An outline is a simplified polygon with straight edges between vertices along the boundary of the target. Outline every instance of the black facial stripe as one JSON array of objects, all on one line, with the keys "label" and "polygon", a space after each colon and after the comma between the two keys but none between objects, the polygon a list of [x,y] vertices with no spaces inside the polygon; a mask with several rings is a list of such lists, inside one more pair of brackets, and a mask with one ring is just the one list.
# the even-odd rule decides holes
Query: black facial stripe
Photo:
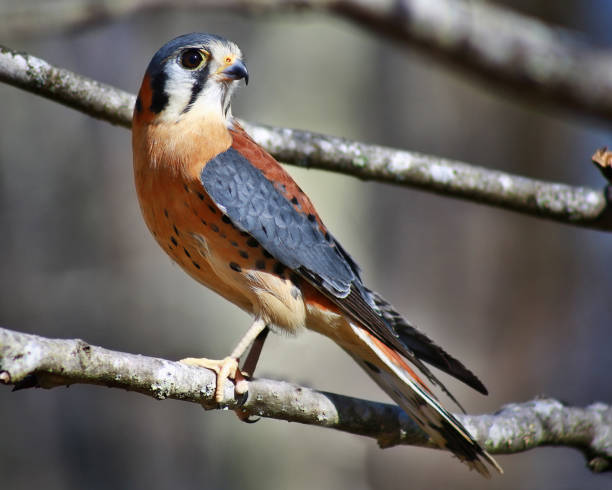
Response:
[{"label": "black facial stripe", "polygon": [[189,101],[187,105],[182,112],[183,114],[189,111],[197,99],[204,86],[209,75],[209,67],[207,64],[203,69],[193,72],[194,81],[195,80],[191,90],[191,95]]},{"label": "black facial stripe", "polygon": [[169,98],[165,91],[165,87],[167,79],[166,73],[163,70],[156,73],[152,76],[151,83],[152,96],[150,108],[151,112],[158,114],[165,108],[168,102]]}]

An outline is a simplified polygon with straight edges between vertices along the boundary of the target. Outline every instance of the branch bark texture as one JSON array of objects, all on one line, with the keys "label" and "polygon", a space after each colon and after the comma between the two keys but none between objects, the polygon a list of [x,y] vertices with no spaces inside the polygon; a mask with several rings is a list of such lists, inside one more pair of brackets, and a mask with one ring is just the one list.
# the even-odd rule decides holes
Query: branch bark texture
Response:
[{"label": "branch bark texture", "polygon": [[[599,190],[537,180],[440,158],[304,131],[263,126],[242,121],[245,127],[255,140],[281,161],[291,164],[350,174],[365,180],[373,180],[418,188],[509,209],[566,223],[602,230],[612,230],[612,207],[609,202],[609,190]],[[135,97],[131,94],[52,65],[32,55],[16,52],[0,46],[0,81],[4,82],[69,106],[94,117],[129,128],[131,124],[131,115]]]},{"label": "branch bark texture", "polygon": [[[220,405],[214,402],[215,374],[211,371],[161,359],[113,351],[90,345],[81,340],[50,339],[0,328],[0,384],[14,385],[17,390],[34,387],[50,388],[80,383],[106,386],[133,391],[161,400],[169,398],[199,403],[206,409],[230,408],[239,410],[245,414],[331,428],[376,439],[381,447],[404,445],[434,447],[413,422],[398,407],[314,390],[284,382],[262,379],[250,380],[247,394],[235,398],[232,384],[227,383],[224,403]],[[586,456],[590,470],[595,472],[610,471],[612,467],[612,407],[599,403],[583,408],[566,406],[554,399],[538,399],[521,404],[512,404],[491,415],[456,415],[491,454],[510,454],[542,446],[564,446],[576,448]]]},{"label": "branch bark texture", "polygon": [[68,70],[51,65],[45,61],[29,54],[16,52],[0,45],[0,81],[17,87],[84,112],[90,116],[105,120],[113,124],[119,124],[129,127],[135,100],[134,96],[111,86],[77,74]]}]

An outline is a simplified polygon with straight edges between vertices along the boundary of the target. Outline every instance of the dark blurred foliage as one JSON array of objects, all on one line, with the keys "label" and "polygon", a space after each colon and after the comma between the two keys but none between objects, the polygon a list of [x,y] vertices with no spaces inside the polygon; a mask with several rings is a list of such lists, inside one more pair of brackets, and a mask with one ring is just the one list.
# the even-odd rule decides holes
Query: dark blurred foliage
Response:
[{"label": "dark blurred foliage", "polygon": [[[612,401],[610,330],[611,309],[610,234],[566,226],[466,202],[321,172],[290,169],[312,198],[330,228],[362,264],[366,279],[414,322],[480,375],[492,394],[485,398],[456,383],[448,384],[471,413],[490,412],[508,402],[522,402],[544,393],[576,405]],[[246,119],[281,126],[297,127],[439,155],[533,177],[598,187],[604,182],[588,161],[595,148],[611,143],[610,124],[571,116],[495,92],[416,53],[374,36],[338,19],[310,14],[252,17],[197,10],[136,15],[101,26],[34,39],[3,39],[4,44],[135,93],[149,58],[169,38],[190,31],[215,32],[238,42],[246,54],[252,82],[235,97],[234,113]],[[157,247],[142,223],[133,188],[129,132],[7,86],[0,85],[0,272],[0,326],[54,337],[79,338],[110,348],[173,359],[189,356],[226,356],[248,324],[248,317],[189,279]],[[157,402],[136,394],[75,385],[69,389],[1,391],[0,487],[8,489],[196,488],[387,489],[397,488],[538,489],[611,488],[610,476],[592,476],[579,453],[566,448],[549,448],[498,458],[507,474],[487,483],[442,452],[410,448],[379,450],[373,441],[320,429],[268,420],[245,426],[232,413],[205,412],[197,406],[173,401]],[[352,395],[386,400],[384,396],[333,343],[308,332],[297,339],[274,336],[266,345],[258,374]],[[609,26],[612,10],[609,1],[559,2],[506,0],[503,4],[584,33],[584,37],[604,46],[612,44]]]}]

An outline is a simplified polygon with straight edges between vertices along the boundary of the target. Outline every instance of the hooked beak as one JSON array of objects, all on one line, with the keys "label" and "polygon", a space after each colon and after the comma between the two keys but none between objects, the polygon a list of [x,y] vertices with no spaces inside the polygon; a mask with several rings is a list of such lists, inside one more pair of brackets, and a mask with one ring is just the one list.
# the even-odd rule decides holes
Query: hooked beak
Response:
[{"label": "hooked beak", "polygon": [[244,63],[240,60],[236,59],[233,63],[226,68],[221,71],[221,74],[226,78],[230,80],[237,80],[244,79],[247,85],[249,80],[249,75],[246,67]]}]

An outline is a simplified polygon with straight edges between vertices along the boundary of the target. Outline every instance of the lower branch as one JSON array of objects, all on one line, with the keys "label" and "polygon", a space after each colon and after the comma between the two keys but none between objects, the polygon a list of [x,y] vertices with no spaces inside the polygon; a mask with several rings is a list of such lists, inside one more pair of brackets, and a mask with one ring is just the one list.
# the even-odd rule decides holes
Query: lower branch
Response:
[{"label": "lower branch", "polygon": [[[403,411],[396,406],[322,392],[280,381],[257,379],[250,381],[247,394],[235,397],[232,383],[227,383],[224,404],[214,403],[215,374],[211,371],[161,359],[113,351],[90,345],[81,340],[50,339],[0,328],[0,383],[14,386],[18,389],[34,387],[50,388],[79,383],[101,385],[138,392],[160,400],[170,398],[198,403],[206,409],[231,408],[245,414],[331,428],[376,439],[382,448],[401,444],[428,447],[435,447]],[[564,446],[576,448],[584,454],[592,472],[612,471],[612,407],[599,403],[584,408],[568,407],[553,399],[538,399],[520,404],[511,404],[492,415],[455,415],[491,454],[507,454],[520,452],[540,446]]]}]

